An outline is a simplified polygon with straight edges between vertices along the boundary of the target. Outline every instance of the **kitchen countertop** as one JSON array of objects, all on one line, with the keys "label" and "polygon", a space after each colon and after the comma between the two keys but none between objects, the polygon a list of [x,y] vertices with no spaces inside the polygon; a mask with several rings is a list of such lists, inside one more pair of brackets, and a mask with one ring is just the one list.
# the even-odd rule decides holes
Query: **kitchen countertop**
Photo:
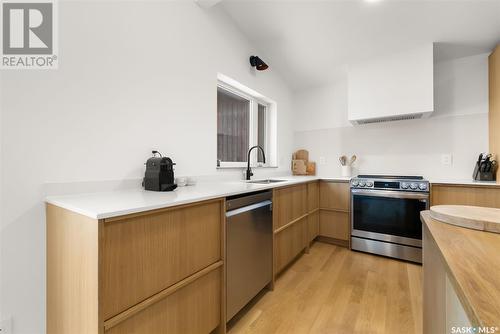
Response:
[{"label": "kitchen countertop", "polygon": [[481,231],[460,227],[440,222],[431,218],[429,211],[425,211],[420,214],[424,224],[424,228],[428,229],[433,240],[440,252],[448,274],[458,296],[471,322],[476,326],[500,326],[500,234]]},{"label": "kitchen countertop", "polygon": [[463,180],[457,179],[432,179],[428,181],[432,184],[438,184],[455,185],[459,185],[480,186],[500,187],[500,183],[496,181],[476,181],[468,179],[461,179]]},{"label": "kitchen countertop", "polygon": [[[133,189],[105,192],[92,193],[58,196],[50,196],[46,198],[46,202],[89,217],[95,219],[102,219],[120,216],[128,214],[147,211],[196,202],[274,188],[318,180],[318,176],[288,176],[284,177],[272,177],[272,179],[281,179],[287,181],[268,184],[262,184],[248,183],[244,180],[225,182],[201,182],[193,186],[178,187],[174,192],[160,192],[146,191],[142,189]],[[349,181],[351,178],[332,178],[321,178],[321,179],[335,181]]]},{"label": "kitchen countertop", "polygon": [[[200,201],[246,193],[256,191],[282,187],[295,184],[317,180],[349,182],[351,177],[306,176],[284,176],[282,177],[270,177],[274,179],[282,179],[287,181],[269,184],[252,184],[242,180],[210,182],[200,182],[194,186],[178,187],[174,192],[154,192],[141,189],[132,189],[58,196],[47,196],[46,202],[89,217],[95,219],[102,219],[120,216],[128,214],[158,209]],[[493,182],[482,182],[462,180],[431,180],[431,183],[440,184],[491,186],[500,186],[500,184]]]}]

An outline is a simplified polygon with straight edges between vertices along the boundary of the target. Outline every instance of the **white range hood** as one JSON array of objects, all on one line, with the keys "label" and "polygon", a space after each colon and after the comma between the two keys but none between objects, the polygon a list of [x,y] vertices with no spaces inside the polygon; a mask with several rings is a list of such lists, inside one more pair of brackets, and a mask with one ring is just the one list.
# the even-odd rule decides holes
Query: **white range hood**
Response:
[{"label": "white range hood", "polygon": [[349,66],[348,75],[348,119],[354,125],[391,121],[422,118],[427,117],[434,111],[433,76],[433,43],[415,47],[410,50],[371,60]]}]

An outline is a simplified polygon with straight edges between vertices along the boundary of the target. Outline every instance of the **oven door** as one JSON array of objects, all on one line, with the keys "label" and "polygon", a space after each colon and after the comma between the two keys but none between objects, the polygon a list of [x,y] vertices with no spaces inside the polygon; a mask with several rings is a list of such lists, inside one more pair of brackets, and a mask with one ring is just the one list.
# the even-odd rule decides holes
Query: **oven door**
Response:
[{"label": "oven door", "polygon": [[420,219],[420,211],[428,209],[429,203],[429,197],[428,193],[417,193],[398,191],[374,190],[351,189],[351,220],[352,236],[421,247],[422,231],[422,225]]}]

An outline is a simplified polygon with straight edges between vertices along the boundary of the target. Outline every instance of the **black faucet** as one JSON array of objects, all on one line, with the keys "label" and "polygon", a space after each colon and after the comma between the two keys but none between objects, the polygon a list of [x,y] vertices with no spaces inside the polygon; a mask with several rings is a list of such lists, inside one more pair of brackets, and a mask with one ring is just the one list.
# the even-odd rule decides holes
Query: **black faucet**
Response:
[{"label": "black faucet", "polygon": [[250,180],[251,176],[253,176],[253,174],[250,167],[250,154],[253,149],[258,148],[262,153],[263,159],[263,163],[265,163],[265,154],[263,148],[260,146],[256,145],[256,146],[251,147],[248,152],[247,162],[246,179],[246,180]]}]

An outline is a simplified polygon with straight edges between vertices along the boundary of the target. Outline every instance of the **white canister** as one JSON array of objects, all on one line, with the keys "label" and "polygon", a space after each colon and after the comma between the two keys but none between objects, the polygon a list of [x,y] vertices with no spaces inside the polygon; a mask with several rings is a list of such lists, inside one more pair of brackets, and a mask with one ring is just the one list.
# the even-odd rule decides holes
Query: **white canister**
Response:
[{"label": "white canister", "polygon": [[187,182],[187,178],[185,177],[178,177],[177,179],[176,177],[176,182],[179,187],[181,187],[186,186]]},{"label": "white canister", "polygon": [[351,177],[352,171],[352,167],[349,165],[344,165],[346,166],[341,166],[341,173],[342,177]]}]

